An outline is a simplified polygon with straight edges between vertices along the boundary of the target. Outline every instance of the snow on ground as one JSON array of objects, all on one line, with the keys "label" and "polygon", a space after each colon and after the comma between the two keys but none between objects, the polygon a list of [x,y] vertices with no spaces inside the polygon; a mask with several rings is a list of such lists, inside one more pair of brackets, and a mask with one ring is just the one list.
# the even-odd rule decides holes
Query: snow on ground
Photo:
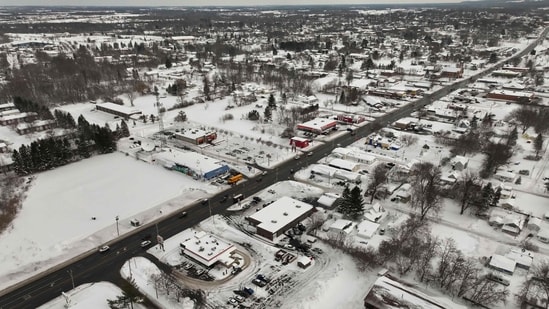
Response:
[{"label": "snow on ground", "polygon": [[127,157],[119,153],[115,153],[91,158],[36,175],[23,206],[10,229],[3,233],[0,244],[4,249],[0,254],[0,273],[2,288],[32,274],[58,263],[60,259],[66,259],[88,250],[95,248],[117,236],[115,216],[120,218],[118,225],[121,234],[131,230],[130,219],[136,218],[145,223],[174,210],[195,200],[215,192],[216,188],[205,183],[197,182],[179,173],[174,172]]},{"label": "snow on ground", "polygon": [[[123,291],[113,284],[109,282],[95,282],[97,283],[92,283],[81,285],[72,290],[66,292],[64,296],[60,296],[37,308],[40,309],[65,309],[68,302],[70,308],[75,309],[106,309],[110,308],[106,300],[115,300],[117,297],[122,295]],[[134,308],[137,309],[146,308],[139,304],[134,304]]]},{"label": "snow on ground", "polygon": [[134,257],[126,262],[120,270],[122,277],[129,281],[133,281],[137,287],[138,290],[157,306],[164,309],[177,308],[190,309],[194,308],[194,302],[188,298],[181,298],[178,302],[174,297],[175,292],[169,295],[165,294],[162,289],[155,290],[154,284],[152,279],[153,277],[161,274],[161,272],[155,264],[143,257]]}]

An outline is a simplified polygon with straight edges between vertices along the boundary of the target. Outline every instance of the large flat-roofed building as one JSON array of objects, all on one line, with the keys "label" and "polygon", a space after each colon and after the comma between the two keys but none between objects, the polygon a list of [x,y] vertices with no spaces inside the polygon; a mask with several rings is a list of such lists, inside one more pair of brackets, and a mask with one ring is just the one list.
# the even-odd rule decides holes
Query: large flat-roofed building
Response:
[{"label": "large flat-roofed building", "polygon": [[314,207],[311,205],[292,198],[291,197],[283,196],[278,200],[250,216],[245,218],[256,228],[256,233],[261,236],[271,240],[281,235],[288,230],[307,217],[314,211]]},{"label": "large flat-roofed building", "polygon": [[122,117],[126,119],[127,120],[128,119],[133,115],[139,115],[143,113],[141,111],[134,108],[129,107],[109,102],[105,103],[97,104],[96,107],[97,110],[101,111]]},{"label": "large flat-roofed building", "polygon": [[225,173],[229,171],[229,166],[219,160],[193,152],[186,152],[174,150],[170,150],[172,151],[155,154],[155,160],[167,168],[175,170],[196,178],[203,178],[208,180]]},{"label": "large flat-roofed building", "polygon": [[203,231],[195,231],[191,237],[180,243],[183,254],[205,266],[210,267],[217,263],[220,263],[229,268],[233,262],[232,255],[236,249],[233,245],[222,240],[213,235],[207,233]]},{"label": "large flat-roofed building", "polygon": [[174,138],[183,141],[198,145],[205,143],[211,142],[217,138],[217,133],[213,131],[207,131],[199,129],[187,129],[173,134]]},{"label": "large flat-roofed building", "polygon": [[300,124],[297,125],[297,129],[302,131],[311,132],[317,134],[321,134],[337,128],[338,121],[336,120],[324,118],[316,118],[314,119],[304,123]]}]

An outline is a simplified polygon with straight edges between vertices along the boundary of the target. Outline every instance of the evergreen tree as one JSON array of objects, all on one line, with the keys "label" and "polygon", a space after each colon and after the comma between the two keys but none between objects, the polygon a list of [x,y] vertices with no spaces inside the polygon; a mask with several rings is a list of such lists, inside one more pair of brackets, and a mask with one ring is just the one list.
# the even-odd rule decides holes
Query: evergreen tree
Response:
[{"label": "evergreen tree", "polygon": [[271,106],[270,108],[270,106],[266,106],[264,112],[264,117],[266,120],[270,120],[272,116]]},{"label": "evergreen tree", "polygon": [[203,92],[206,97],[206,100],[211,100],[210,95],[210,90],[209,81],[207,77],[208,76],[204,76],[203,83]]},{"label": "evergreen tree", "polygon": [[130,136],[130,132],[127,123],[123,120],[122,119],[120,127],[121,133],[121,137],[128,137]]},{"label": "evergreen tree", "polygon": [[77,139],[77,149],[78,155],[82,158],[87,158],[91,156],[91,155],[88,149],[88,144],[85,139],[84,139],[81,137]]},{"label": "evergreen tree", "polygon": [[507,145],[511,147],[515,146],[518,138],[518,131],[516,125],[510,133],[507,140]]},{"label": "evergreen tree", "polygon": [[541,133],[539,133],[536,137],[534,141],[534,147],[536,154],[536,158],[539,158],[539,154],[543,147],[543,137]]},{"label": "evergreen tree", "polygon": [[339,103],[344,104],[346,103],[346,98],[345,93],[342,89],[339,101]]},{"label": "evergreen tree", "polygon": [[273,94],[270,94],[269,98],[268,99],[268,107],[274,109],[276,109],[276,101]]},{"label": "evergreen tree", "polygon": [[13,150],[12,155],[13,167],[15,172],[20,175],[24,175],[25,174],[24,172],[22,159],[18,151],[17,150]]},{"label": "evergreen tree", "polygon": [[345,216],[349,216],[351,206],[350,205],[350,190],[348,186],[346,186],[343,191],[341,196],[340,203],[337,210]]},{"label": "evergreen tree", "polygon": [[165,65],[167,69],[170,69],[172,66],[173,65],[171,60],[169,56],[166,60]]},{"label": "evergreen tree", "polygon": [[364,211],[364,200],[362,194],[362,190],[357,186],[356,186],[350,191],[349,202],[349,206],[350,206],[348,215],[354,220],[358,219],[359,218],[363,215]]}]

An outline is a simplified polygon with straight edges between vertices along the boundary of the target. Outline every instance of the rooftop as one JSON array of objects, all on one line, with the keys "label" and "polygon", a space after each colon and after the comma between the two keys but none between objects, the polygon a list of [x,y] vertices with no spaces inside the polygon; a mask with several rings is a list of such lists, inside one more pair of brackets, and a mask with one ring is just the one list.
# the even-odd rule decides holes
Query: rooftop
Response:
[{"label": "rooftop", "polygon": [[309,211],[314,207],[312,205],[299,201],[287,196],[283,196],[275,202],[250,216],[251,219],[262,222],[257,226],[269,232],[275,233],[288,224]]}]

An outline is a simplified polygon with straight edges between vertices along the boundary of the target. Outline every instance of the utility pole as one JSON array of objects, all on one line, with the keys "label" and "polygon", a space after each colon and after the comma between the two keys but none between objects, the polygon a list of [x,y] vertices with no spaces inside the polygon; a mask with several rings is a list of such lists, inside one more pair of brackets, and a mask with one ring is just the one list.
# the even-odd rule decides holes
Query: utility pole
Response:
[{"label": "utility pole", "polygon": [[71,280],[72,285],[72,289],[75,289],[75,285],[74,280],[72,269],[69,269],[67,272],[69,273]]},{"label": "utility pole", "polygon": [[119,216],[116,216],[115,219],[116,221],[117,235],[120,236],[119,229],[119,223],[118,225],[119,220]]},{"label": "utility pole", "polygon": [[163,117],[163,113],[160,102],[159,101],[159,95],[158,90],[156,93],[155,91],[156,101],[156,105],[157,109],[159,130],[160,136],[160,140],[161,144],[160,147],[161,149],[165,147],[166,143],[165,135],[163,134],[164,128]]}]

